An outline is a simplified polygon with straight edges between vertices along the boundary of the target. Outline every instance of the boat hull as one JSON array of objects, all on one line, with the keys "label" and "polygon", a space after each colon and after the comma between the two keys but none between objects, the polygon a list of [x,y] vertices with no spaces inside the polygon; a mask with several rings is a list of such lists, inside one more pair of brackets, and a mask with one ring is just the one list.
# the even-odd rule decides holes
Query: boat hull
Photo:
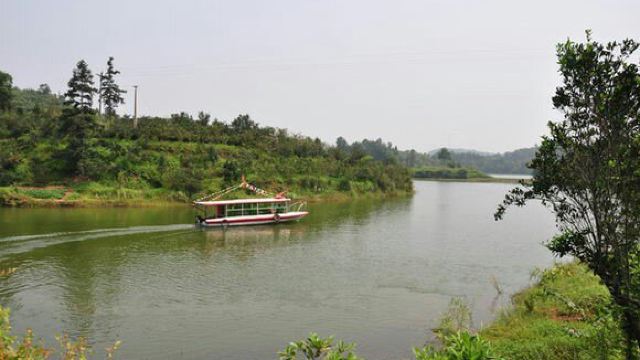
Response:
[{"label": "boat hull", "polygon": [[277,214],[255,215],[220,218],[211,219],[197,220],[197,224],[201,226],[208,227],[244,226],[251,225],[258,225],[280,223],[295,221],[300,219],[308,215],[308,211],[298,211],[294,212],[290,212]]}]

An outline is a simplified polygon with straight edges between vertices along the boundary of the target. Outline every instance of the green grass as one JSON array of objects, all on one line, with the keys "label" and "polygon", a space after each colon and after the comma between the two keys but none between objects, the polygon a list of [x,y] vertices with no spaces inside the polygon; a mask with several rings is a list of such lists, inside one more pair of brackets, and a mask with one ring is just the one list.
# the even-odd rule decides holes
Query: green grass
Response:
[{"label": "green grass", "polygon": [[65,188],[57,188],[51,189],[41,188],[18,188],[17,191],[19,194],[27,196],[36,199],[60,199],[64,196],[65,192]]},{"label": "green grass", "polygon": [[496,353],[507,359],[586,359],[622,359],[622,334],[619,324],[610,313],[611,299],[607,290],[596,276],[591,273],[585,266],[575,263],[557,265],[544,271],[537,271],[534,275],[539,279],[535,285],[513,296],[513,308],[501,314],[493,324],[480,331],[481,336],[490,341]]},{"label": "green grass", "polygon": [[476,179],[489,179],[489,176],[476,169],[472,168],[451,167],[441,166],[432,166],[428,167],[424,167],[412,169],[412,177],[419,179],[457,179],[461,180]]}]

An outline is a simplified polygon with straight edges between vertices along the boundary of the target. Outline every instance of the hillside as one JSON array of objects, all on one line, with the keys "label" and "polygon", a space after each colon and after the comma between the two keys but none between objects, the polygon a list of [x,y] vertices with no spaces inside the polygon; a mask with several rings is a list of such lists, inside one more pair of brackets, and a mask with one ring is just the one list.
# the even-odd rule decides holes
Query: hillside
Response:
[{"label": "hillside", "polygon": [[533,147],[529,148],[523,148],[508,152],[488,155],[483,153],[475,152],[452,152],[452,159],[463,166],[473,167],[486,173],[501,174],[531,174],[531,170],[527,168],[526,164],[533,159],[537,148]]},{"label": "hillside", "polygon": [[430,172],[436,172],[443,168],[456,168],[460,170],[464,169],[469,173],[476,171],[484,173],[503,174],[530,174],[531,172],[526,165],[534,156],[536,148],[525,148],[503,153],[492,153],[475,150],[458,148],[440,148],[424,153],[413,150],[400,150],[392,143],[383,141],[382,139],[357,141],[349,145],[343,138],[339,138],[336,145],[339,149],[351,149],[357,152],[362,152],[378,160],[397,162],[414,169],[431,169]]},{"label": "hillside", "polygon": [[363,152],[326,145],[316,138],[290,134],[284,129],[261,126],[247,115],[239,115],[230,123],[223,123],[202,112],[195,118],[185,113],[175,114],[168,118],[142,116],[134,129],[132,118],[97,114],[95,110],[80,112],[63,104],[62,98],[52,94],[48,87],[44,86],[37,90],[11,88],[11,102],[0,115],[0,204],[11,205],[55,204],[57,200],[69,204],[130,204],[144,202],[187,201],[238,182],[242,174],[259,187],[276,191],[288,191],[291,196],[310,198],[316,197],[406,193],[413,191],[409,170],[396,163],[377,160]]}]

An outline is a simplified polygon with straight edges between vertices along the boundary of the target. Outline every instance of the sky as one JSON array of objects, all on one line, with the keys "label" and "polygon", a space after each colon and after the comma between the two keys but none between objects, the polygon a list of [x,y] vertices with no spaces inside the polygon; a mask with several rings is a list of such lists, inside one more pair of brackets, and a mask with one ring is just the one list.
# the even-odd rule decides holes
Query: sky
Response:
[{"label": "sky", "polygon": [[122,72],[116,80],[129,91],[119,113],[133,113],[133,85],[139,85],[139,114],[164,116],[182,111],[194,114],[202,110],[227,123],[239,114],[248,114],[262,125],[284,128],[331,143],[340,135],[349,141],[381,138],[402,148],[426,151],[442,147],[502,152],[535,145],[546,131],[546,122],[562,118],[552,107],[551,97],[559,82],[554,45],[569,39],[583,41],[585,29],[591,29],[597,41],[640,39],[640,1],[540,0],[536,1],[412,0],[302,0],[166,1],[150,0],[70,1],[0,0],[0,69],[11,74],[17,87],[35,87],[46,82],[54,92],[63,92],[77,60],[86,59],[94,73],[104,70],[108,56],[115,56],[115,65]]}]

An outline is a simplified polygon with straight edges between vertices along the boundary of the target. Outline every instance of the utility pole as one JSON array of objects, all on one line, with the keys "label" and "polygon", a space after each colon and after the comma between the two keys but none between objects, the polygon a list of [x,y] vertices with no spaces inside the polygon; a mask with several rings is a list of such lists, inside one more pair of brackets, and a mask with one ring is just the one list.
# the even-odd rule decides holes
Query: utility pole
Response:
[{"label": "utility pole", "polygon": [[101,115],[102,113],[102,86],[104,74],[103,72],[102,72],[98,74],[99,81],[98,90],[98,114]]},{"label": "utility pole", "polygon": [[138,99],[138,85],[134,85],[134,112],[133,127],[136,128],[137,128],[137,117]]}]

